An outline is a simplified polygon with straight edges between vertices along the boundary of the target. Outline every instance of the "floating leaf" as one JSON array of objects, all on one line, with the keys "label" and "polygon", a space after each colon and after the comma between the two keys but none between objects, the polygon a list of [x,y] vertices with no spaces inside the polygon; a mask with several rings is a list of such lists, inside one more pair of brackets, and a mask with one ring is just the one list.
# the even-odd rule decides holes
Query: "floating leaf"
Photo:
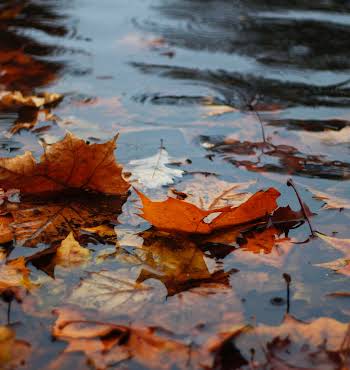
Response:
[{"label": "floating leaf", "polygon": [[[242,224],[248,223],[267,216],[273,212],[277,207],[276,199],[281,195],[276,189],[272,188],[265,191],[259,191],[238,207],[226,207],[223,209],[218,209],[207,211],[201,209],[190,203],[176,199],[169,198],[165,201],[159,202],[152,201],[143,194],[138,191],[137,192],[141,199],[143,205],[141,218],[142,217],[158,229],[191,233],[206,234],[218,229],[236,226]],[[220,212],[220,214],[210,222],[206,223],[204,219],[211,214]]]},{"label": "floating leaf", "polygon": [[129,185],[122,177],[122,168],[116,163],[114,155],[114,150],[116,146],[116,138],[104,144],[89,144],[69,133],[68,133],[62,141],[49,145],[45,145],[44,150],[40,163],[37,163],[31,153],[27,152],[23,155],[12,158],[0,158],[0,187],[7,189],[15,188],[20,189],[22,194],[36,194],[52,192],[58,192],[70,189],[88,190],[113,195],[121,195],[127,192]]},{"label": "floating leaf", "polygon": [[0,93],[0,109],[17,109],[22,107],[41,108],[41,107],[54,104],[62,100],[62,95],[54,93],[45,93],[39,94],[35,96],[25,96],[19,91],[5,91]]},{"label": "floating leaf", "polygon": [[167,151],[163,147],[156,155],[142,159],[137,160],[133,160],[129,162],[128,167],[132,173],[130,181],[136,181],[142,186],[153,189],[170,184],[173,184],[175,178],[180,178],[184,175],[184,171],[176,168],[173,168],[166,166],[174,161],[169,155]]},{"label": "floating leaf", "polygon": [[[216,176],[210,175],[195,174],[192,180],[183,183],[178,186],[176,190],[180,190],[185,196],[186,201],[195,205],[200,208],[210,210],[220,208],[227,206],[237,206],[247,200],[253,195],[249,192],[241,192],[250,186],[256,183],[256,181],[250,181],[239,183],[231,183],[220,179]],[[172,190],[175,195],[177,194]]]}]

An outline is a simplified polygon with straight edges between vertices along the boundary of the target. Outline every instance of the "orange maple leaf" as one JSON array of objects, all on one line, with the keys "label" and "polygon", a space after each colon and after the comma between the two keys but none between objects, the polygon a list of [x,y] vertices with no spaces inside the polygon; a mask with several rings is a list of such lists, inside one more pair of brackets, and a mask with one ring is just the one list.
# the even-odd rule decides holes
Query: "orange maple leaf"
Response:
[{"label": "orange maple leaf", "polygon": [[[142,212],[139,216],[143,218],[157,228],[169,231],[175,231],[188,233],[207,234],[219,229],[231,227],[251,222],[255,220],[260,219],[273,212],[277,207],[276,201],[280,194],[275,188],[270,188],[265,191],[259,191],[238,207],[228,207],[212,210],[203,210],[192,204],[179,199],[169,198],[165,201],[157,202],[153,201],[137,190],[136,191],[140,198],[143,205]],[[206,222],[205,217],[217,213],[221,213],[210,222]]]}]

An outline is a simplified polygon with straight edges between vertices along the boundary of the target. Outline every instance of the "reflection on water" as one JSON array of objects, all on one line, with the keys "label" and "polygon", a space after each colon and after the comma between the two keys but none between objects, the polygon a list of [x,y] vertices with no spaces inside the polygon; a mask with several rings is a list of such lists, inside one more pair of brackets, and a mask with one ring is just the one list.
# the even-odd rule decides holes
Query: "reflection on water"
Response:
[{"label": "reflection on water", "polygon": [[61,14],[61,6],[54,1],[15,1],[7,0],[2,2],[0,10],[1,23],[0,26],[1,33],[0,44],[0,56],[1,68],[0,83],[5,89],[12,90],[16,89],[26,92],[30,91],[34,88],[44,86],[55,80],[64,67],[64,63],[52,60],[51,56],[59,52],[55,44],[42,42],[32,31],[40,31],[52,37],[61,37],[67,35],[68,31],[65,21],[65,17]]},{"label": "reflection on water", "polygon": [[[172,0],[74,0],[2,0],[0,4],[0,90],[19,90],[24,94],[34,94],[46,90],[63,94],[63,100],[50,107],[0,110],[0,156],[13,157],[27,149],[40,154],[39,138],[49,143],[58,141],[68,130],[92,143],[107,140],[120,131],[117,158],[123,165],[132,160],[154,156],[164,146],[176,163],[168,165],[184,170],[184,176],[173,184],[173,193],[181,197],[192,181],[195,194],[205,187],[206,196],[212,197],[218,181],[230,187],[238,183],[250,183],[249,193],[272,185],[282,193],[279,205],[297,206],[295,194],[285,185],[286,175],[293,175],[303,199],[316,214],[311,221],[317,230],[348,240],[350,159],[350,81],[349,76],[350,2],[330,0],[310,3],[304,1]],[[35,345],[31,368],[83,368],[86,364],[82,354],[78,365],[65,352],[60,341],[50,342],[53,308],[75,303],[81,312],[90,312],[92,318],[117,324],[160,326],[196,347],[213,335],[235,324],[247,323],[254,316],[257,322],[279,325],[287,309],[301,321],[323,316],[349,321],[349,302],[335,302],[324,294],[348,291],[348,280],[314,265],[339,257],[336,250],[326,247],[319,238],[309,238],[308,226],[302,222],[275,229],[243,230],[214,234],[204,240],[150,230],[136,214],[137,200],[132,194],[125,203],[112,204],[110,199],[95,204],[95,197],[56,199],[50,203],[25,202],[17,232],[28,233],[38,221],[43,223],[27,244],[35,249],[11,245],[1,252],[13,258],[24,255],[34,281],[43,284],[20,305],[13,305],[13,321],[23,322],[16,329],[18,337]],[[80,233],[76,242],[89,250],[89,257],[73,270],[55,260],[57,246],[70,231]],[[323,192],[334,196],[335,209],[325,209]],[[169,188],[150,190],[152,198],[165,197]],[[292,282],[287,294],[282,273],[291,274]],[[305,188],[309,185],[320,192],[317,201]],[[0,315],[8,307],[0,300]],[[31,334],[34,328],[39,333],[34,342]],[[61,219],[45,217],[52,214],[61,215]],[[139,369],[126,362],[124,368]]]},{"label": "reflection on water", "polygon": [[[142,101],[160,105],[183,104],[188,100],[189,104],[201,104],[201,98],[191,96],[189,86],[200,86],[213,92],[213,100],[237,108],[242,112],[248,112],[252,101],[256,100],[255,111],[261,111],[261,117],[274,131],[269,154],[276,158],[282,165],[271,164],[253,165],[261,161],[259,156],[259,137],[249,141],[235,141],[230,154],[256,154],[254,161],[248,161],[244,158],[228,158],[231,163],[255,171],[258,166],[260,171],[275,171],[314,177],[349,179],[349,154],[347,146],[340,157],[330,148],[329,144],[339,144],[339,137],[343,136],[342,144],[346,143],[348,137],[350,93],[348,46],[350,37],[349,3],[334,1],[318,4],[313,4],[297,1],[292,2],[282,1],[265,4],[256,1],[192,0],[160,0],[155,7],[158,16],[139,24],[142,29],[161,35],[167,44],[190,57],[175,59],[168,63],[149,63],[142,61],[133,62],[133,66],[144,73],[180,81],[190,94],[178,96],[155,94],[147,100],[144,96]],[[286,151],[285,141],[280,139],[291,129],[324,132],[317,137],[312,136],[312,143],[318,142],[316,146],[300,145],[298,135],[289,143]],[[228,147],[218,146],[218,139],[208,137],[208,141],[217,153],[228,152]],[[336,138],[327,140],[328,132],[340,131]],[[267,115],[266,110],[275,113]]]}]

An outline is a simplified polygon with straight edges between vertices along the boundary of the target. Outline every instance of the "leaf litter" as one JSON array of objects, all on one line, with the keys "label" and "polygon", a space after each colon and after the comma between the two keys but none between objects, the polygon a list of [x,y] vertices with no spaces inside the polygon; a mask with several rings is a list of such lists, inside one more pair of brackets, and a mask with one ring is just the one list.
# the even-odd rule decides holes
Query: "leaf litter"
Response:
[{"label": "leaf litter", "polygon": [[[12,153],[0,158],[0,315],[0,367],[6,369],[45,367],[52,370],[69,368],[238,369],[349,369],[349,327],[346,307],[339,313],[333,303],[320,309],[309,296],[306,304],[300,306],[301,297],[306,296],[302,272],[298,265],[308,264],[311,272],[321,267],[337,271],[340,280],[349,276],[348,239],[330,236],[314,231],[312,224],[324,219],[313,214],[297,192],[300,210],[295,210],[285,203],[286,190],[266,182],[256,192],[256,181],[226,176],[204,173],[194,174],[179,167],[179,161],[171,157],[162,144],[157,155],[136,160],[130,155],[124,169],[115,159],[116,137],[101,145],[96,138],[85,140],[69,133],[59,142],[48,131],[57,123],[60,129],[70,121],[67,117],[59,118],[52,112],[63,99],[62,94],[39,92],[58,77],[61,68],[43,57],[47,51],[33,40],[33,50],[39,49],[40,58],[8,44],[0,53],[0,112],[16,116],[4,133],[15,140],[25,131],[37,138],[50,137],[52,144],[45,144],[39,161],[32,152]],[[253,122],[241,113],[247,111],[260,121],[263,139],[257,139],[255,131],[250,128],[249,138],[242,140],[239,134],[200,137],[202,147],[211,153],[205,157],[212,162],[215,153],[234,166],[255,173],[270,172],[338,179],[349,179],[349,167],[347,162],[309,151],[307,146],[319,141],[330,145],[347,143],[348,128],[300,136],[297,143],[274,134],[265,136],[264,127],[259,111],[269,111],[278,116],[284,105],[271,102],[246,103],[240,110],[227,99],[212,97],[203,100],[195,97],[200,103],[209,127],[237,115],[239,124]],[[1,30],[18,40],[11,23],[25,25],[25,14],[32,5],[31,1],[0,6]],[[346,210],[337,216],[345,226],[348,221],[348,201],[333,194],[332,188],[325,193],[310,187],[315,199],[326,202],[320,211],[331,209]],[[104,109],[104,117],[135,119],[121,104],[119,98],[97,98],[97,104]],[[324,243],[344,256],[323,264],[303,260],[303,248],[312,248],[315,256]],[[149,39],[142,36],[139,41],[150,51],[172,59],[176,54],[175,47],[162,37]],[[56,28],[53,21],[38,26],[49,34],[57,35],[66,31]],[[267,315],[263,321],[250,318],[260,304]],[[90,118],[83,128],[91,134],[99,128]],[[333,291],[329,296],[346,298],[350,294],[345,289]],[[327,273],[321,283],[328,287],[334,281]],[[141,219],[132,207],[142,201]],[[286,274],[287,270],[302,274],[295,279]],[[289,313],[291,309],[307,321],[301,321]],[[129,133],[139,129],[124,128],[126,141]],[[129,193],[133,185],[139,198]],[[266,309],[265,302],[273,302],[274,307]],[[79,128],[78,117],[71,127]],[[62,108],[59,112],[64,115],[70,108]],[[51,7],[44,13],[50,18]],[[33,18],[30,28],[37,27]],[[48,344],[50,334],[55,341]]]}]

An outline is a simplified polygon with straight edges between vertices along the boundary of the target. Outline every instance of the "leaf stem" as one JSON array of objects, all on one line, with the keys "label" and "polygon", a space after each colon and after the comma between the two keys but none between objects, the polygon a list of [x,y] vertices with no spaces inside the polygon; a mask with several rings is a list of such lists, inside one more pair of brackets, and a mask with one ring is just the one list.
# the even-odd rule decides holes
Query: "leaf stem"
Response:
[{"label": "leaf stem", "polygon": [[287,182],[287,186],[288,186],[292,187],[295,192],[300,205],[303,215],[307,222],[309,226],[311,232],[311,236],[314,237],[316,237],[316,235],[313,228],[310,220],[308,215],[301,197],[292,179],[288,179]]}]

